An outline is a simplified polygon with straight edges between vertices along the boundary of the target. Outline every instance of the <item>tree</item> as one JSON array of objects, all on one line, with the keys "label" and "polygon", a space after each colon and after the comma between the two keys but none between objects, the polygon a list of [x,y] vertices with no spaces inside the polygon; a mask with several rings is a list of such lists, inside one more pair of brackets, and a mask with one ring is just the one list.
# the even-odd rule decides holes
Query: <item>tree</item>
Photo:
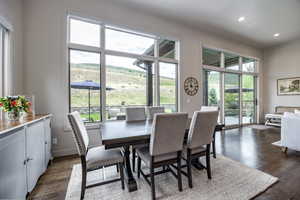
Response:
[{"label": "tree", "polygon": [[209,91],[209,96],[208,94],[209,98],[209,105],[217,105],[218,103],[216,90],[213,88]]}]

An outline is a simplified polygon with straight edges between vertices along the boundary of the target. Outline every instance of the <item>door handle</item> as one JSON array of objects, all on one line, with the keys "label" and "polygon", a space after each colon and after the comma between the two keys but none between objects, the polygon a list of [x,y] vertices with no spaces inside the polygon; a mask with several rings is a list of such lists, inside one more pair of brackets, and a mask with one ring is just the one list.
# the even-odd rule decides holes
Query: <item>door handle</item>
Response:
[{"label": "door handle", "polygon": [[28,158],[27,157],[26,162],[28,162],[32,160],[34,159],[32,158]]}]

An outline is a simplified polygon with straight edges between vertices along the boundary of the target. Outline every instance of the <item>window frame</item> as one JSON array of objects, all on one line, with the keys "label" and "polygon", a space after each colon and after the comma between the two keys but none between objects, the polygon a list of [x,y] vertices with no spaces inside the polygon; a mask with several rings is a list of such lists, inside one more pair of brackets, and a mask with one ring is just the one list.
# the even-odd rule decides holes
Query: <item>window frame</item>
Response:
[{"label": "window frame", "polygon": [[[202,74],[204,74],[206,70],[207,71],[213,71],[220,72],[220,85],[221,91],[220,98],[220,115],[221,115],[220,119],[223,124],[225,122],[225,118],[224,113],[225,113],[224,100],[224,86],[225,84],[224,79],[225,73],[239,74],[240,80],[239,79],[240,85],[240,94],[239,92],[240,98],[240,122],[238,126],[246,125],[242,123],[242,104],[243,100],[242,95],[242,75],[249,75],[254,76],[255,80],[255,95],[256,99],[255,102],[256,109],[255,113],[255,117],[256,123],[259,119],[259,115],[260,105],[258,104],[258,100],[260,96],[259,93],[260,74],[259,71],[260,59],[258,58],[253,57],[226,50],[209,46],[205,45],[201,45],[201,50],[202,52],[205,47],[205,49],[209,49],[221,52],[221,65],[220,67],[205,65],[203,63],[203,56],[202,59]],[[238,70],[234,70],[226,68],[225,67],[225,53],[232,54],[239,56],[239,68]],[[242,59],[244,58],[255,59],[255,66],[254,72],[249,72],[243,71],[243,63]],[[233,127],[238,127],[234,125],[235,126],[226,126],[230,128]],[[203,102],[205,102],[204,98],[206,97],[203,94]],[[204,87],[203,92],[205,89]]]},{"label": "window frame", "polygon": [[[154,65],[154,75],[153,79],[155,80],[153,97],[156,96],[156,99],[153,98],[153,106],[159,106],[160,104],[159,99],[160,95],[159,72],[159,63],[162,62],[176,64],[176,88],[175,107],[178,112],[178,98],[179,64],[179,49],[180,41],[176,39],[150,34],[145,33],[133,30],[126,29],[108,24],[95,20],[80,17],[75,15],[69,14],[67,17],[67,52],[68,74],[68,86],[69,94],[68,101],[69,113],[71,110],[71,100],[70,73],[70,56],[69,54],[70,50],[78,50],[87,52],[98,53],[100,54],[100,83],[102,87],[100,91],[100,99],[101,121],[107,120],[106,117],[106,58],[105,60],[106,55],[114,56],[118,56],[137,59],[149,61],[152,61]],[[154,56],[142,55],[138,54],[106,49],[105,44],[105,33],[106,29],[110,29],[114,30],[144,37],[149,37],[154,39]],[[72,19],[79,20],[84,22],[96,24],[100,26],[100,47],[89,46],[80,44],[71,43],[70,36],[70,20]],[[175,59],[159,57],[159,40],[163,39],[175,41]],[[96,124],[92,122],[88,122],[88,123]],[[147,94],[147,91],[144,92]]]},{"label": "window frame", "polygon": [[8,29],[4,26],[0,24],[0,33],[1,31],[0,40],[0,75],[1,79],[0,86],[0,95],[3,96],[7,95],[8,91],[7,78],[7,73],[8,67],[10,63],[10,30]]}]

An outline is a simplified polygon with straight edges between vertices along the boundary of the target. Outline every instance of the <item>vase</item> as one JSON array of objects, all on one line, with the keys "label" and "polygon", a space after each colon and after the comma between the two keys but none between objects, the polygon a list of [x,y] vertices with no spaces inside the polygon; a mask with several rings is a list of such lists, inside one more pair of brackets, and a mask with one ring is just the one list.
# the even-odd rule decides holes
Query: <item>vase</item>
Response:
[{"label": "vase", "polygon": [[19,121],[21,117],[21,112],[15,111],[11,111],[7,112],[7,117],[9,121]]}]

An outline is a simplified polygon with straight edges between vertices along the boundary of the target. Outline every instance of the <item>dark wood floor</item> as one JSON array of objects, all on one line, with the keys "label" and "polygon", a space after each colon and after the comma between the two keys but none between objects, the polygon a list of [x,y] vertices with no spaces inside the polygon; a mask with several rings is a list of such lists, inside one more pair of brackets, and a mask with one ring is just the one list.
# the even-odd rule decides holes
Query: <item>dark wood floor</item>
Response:
[{"label": "dark wood floor", "polygon": [[[279,147],[277,147],[270,144],[280,139],[280,129],[274,128],[263,130],[259,130],[243,127],[245,128],[228,130],[224,133],[217,133],[217,144],[216,142],[217,152],[240,162],[250,167],[256,168],[279,178],[279,182],[262,194],[255,198],[257,200],[295,200],[300,199],[300,152],[289,150],[287,154],[282,153]],[[62,200],[64,199],[73,164],[81,162],[75,157],[56,158],[47,171],[40,179],[37,186],[28,199]]]}]

